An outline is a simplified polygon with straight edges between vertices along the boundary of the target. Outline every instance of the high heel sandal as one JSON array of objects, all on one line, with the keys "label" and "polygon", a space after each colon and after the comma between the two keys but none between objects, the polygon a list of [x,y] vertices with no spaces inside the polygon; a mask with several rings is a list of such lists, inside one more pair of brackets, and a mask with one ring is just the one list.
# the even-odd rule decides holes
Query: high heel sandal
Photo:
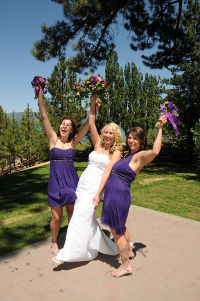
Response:
[{"label": "high heel sandal", "polygon": [[[129,260],[133,259],[135,256],[136,255],[132,252],[133,253],[129,253]],[[114,259],[120,261],[121,261],[121,256],[119,255]]]},{"label": "high heel sandal", "polygon": [[[121,277],[125,275],[130,275],[128,274],[132,275],[132,267],[131,266],[126,268],[126,267],[123,266],[123,265],[119,265],[121,266],[113,272],[116,274],[111,274],[111,276],[119,278],[120,277]],[[120,267],[124,267],[122,268],[126,271],[124,273],[120,274],[119,275],[118,271]]]},{"label": "high heel sandal", "polygon": [[[56,256],[57,254],[58,256],[59,250],[60,249],[55,249],[57,250],[52,250],[52,254]],[[58,244],[56,243],[51,242],[51,250],[53,245],[54,244]]]},{"label": "high heel sandal", "polygon": [[52,260],[54,262],[57,264],[63,264],[64,261],[57,259],[57,257],[53,257]]}]

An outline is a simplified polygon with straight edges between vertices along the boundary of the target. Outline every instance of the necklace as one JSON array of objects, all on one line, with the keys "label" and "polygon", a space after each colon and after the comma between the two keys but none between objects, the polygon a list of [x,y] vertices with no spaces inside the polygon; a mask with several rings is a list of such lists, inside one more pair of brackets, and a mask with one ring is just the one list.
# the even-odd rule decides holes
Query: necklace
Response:
[{"label": "necklace", "polygon": [[109,150],[105,150],[102,146],[102,152],[108,154],[109,152]]}]

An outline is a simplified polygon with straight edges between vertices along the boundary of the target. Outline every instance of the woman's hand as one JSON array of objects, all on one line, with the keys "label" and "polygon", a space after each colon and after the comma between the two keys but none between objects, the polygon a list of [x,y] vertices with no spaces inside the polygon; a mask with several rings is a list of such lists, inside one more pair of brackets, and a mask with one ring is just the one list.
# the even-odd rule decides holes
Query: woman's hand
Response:
[{"label": "woman's hand", "polygon": [[159,116],[159,119],[158,119],[160,123],[160,128],[164,128],[163,127],[167,122],[167,116],[165,115],[161,116]]},{"label": "woman's hand", "polygon": [[101,103],[101,99],[97,98],[96,101],[96,106],[100,107]]},{"label": "woman's hand", "polygon": [[101,101],[97,96],[97,94],[92,94],[90,97],[91,104],[95,104],[96,106],[100,107]]},{"label": "woman's hand", "polygon": [[98,206],[100,201],[100,196],[96,194],[93,199],[94,209],[95,211]]}]

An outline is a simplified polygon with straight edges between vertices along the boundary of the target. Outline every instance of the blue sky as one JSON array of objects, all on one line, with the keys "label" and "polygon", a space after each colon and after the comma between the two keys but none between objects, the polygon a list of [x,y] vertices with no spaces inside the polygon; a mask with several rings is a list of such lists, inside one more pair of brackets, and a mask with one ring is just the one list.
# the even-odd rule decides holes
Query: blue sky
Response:
[{"label": "blue sky", "polygon": [[[41,26],[44,22],[49,26],[53,25],[56,21],[63,18],[62,6],[49,0],[45,0],[41,1],[37,0],[32,1],[26,0],[6,0],[1,3],[0,16],[0,43],[1,47],[0,56],[0,104],[4,111],[8,113],[13,112],[22,112],[26,109],[28,102],[30,108],[34,111],[38,111],[37,100],[34,99],[34,92],[31,86],[31,81],[35,75],[42,75],[46,77],[50,77],[54,67],[58,63],[57,59],[52,59],[44,63],[36,60],[30,53],[33,43],[42,37],[41,30]],[[116,40],[116,50],[118,54],[120,66],[124,68],[125,64],[133,61],[143,74],[147,73],[158,76],[165,77],[169,77],[170,73],[167,69],[157,70],[153,70],[144,66],[141,59],[141,52],[135,52],[130,49],[128,37],[128,33],[121,25],[119,34]],[[104,78],[105,72],[105,67],[100,67],[94,74],[100,73]],[[66,58],[73,55],[72,50],[68,47]],[[51,97],[48,93],[46,97]]]}]

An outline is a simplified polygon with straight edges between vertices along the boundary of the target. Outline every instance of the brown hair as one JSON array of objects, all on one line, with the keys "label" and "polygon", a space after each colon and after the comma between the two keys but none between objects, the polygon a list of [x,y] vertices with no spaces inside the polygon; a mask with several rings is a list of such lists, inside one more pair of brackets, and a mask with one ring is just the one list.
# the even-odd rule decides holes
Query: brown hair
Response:
[{"label": "brown hair", "polygon": [[139,141],[140,141],[140,151],[142,150],[146,150],[147,146],[147,135],[146,133],[142,128],[138,127],[133,127],[135,128],[131,128],[127,133],[126,138],[126,142],[125,149],[126,155],[130,154],[131,152],[130,148],[129,148],[127,140],[128,140],[128,137],[130,134]]},{"label": "brown hair", "polygon": [[113,154],[115,150],[120,150],[121,152],[122,146],[122,133],[119,126],[116,124],[112,122],[110,123],[105,125],[101,130],[100,138],[101,140],[100,139],[100,144],[103,148],[104,144],[104,142],[103,135],[105,130],[107,126],[111,126],[112,127],[115,138],[115,140],[109,151],[110,154]]},{"label": "brown hair", "polygon": [[59,138],[60,136],[60,126],[64,120],[70,120],[72,124],[72,133],[70,133],[68,138],[70,142],[72,139],[75,140],[75,137],[77,133],[78,132],[76,123],[72,118],[68,116],[64,116],[63,118],[60,118],[60,124],[58,128],[57,135]]}]

